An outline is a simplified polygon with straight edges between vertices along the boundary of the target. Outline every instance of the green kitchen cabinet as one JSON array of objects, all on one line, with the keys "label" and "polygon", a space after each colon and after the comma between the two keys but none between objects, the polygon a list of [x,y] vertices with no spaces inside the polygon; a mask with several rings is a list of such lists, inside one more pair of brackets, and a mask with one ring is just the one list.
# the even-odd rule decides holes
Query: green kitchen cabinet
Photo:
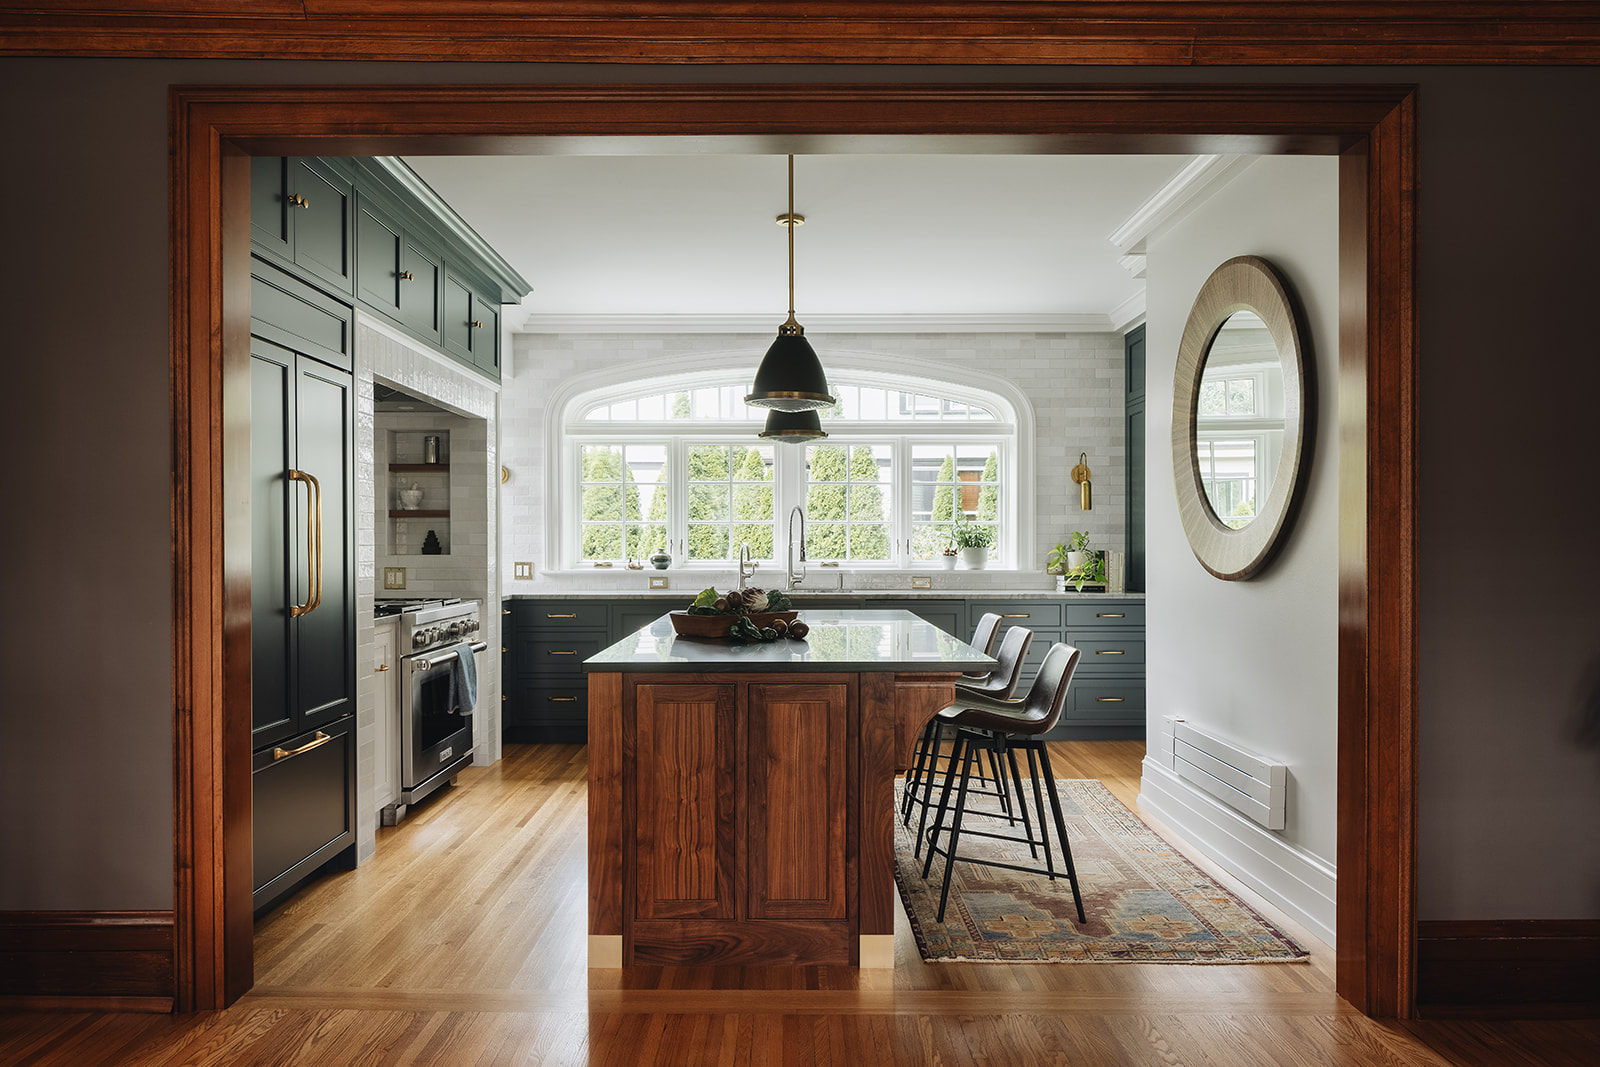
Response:
[{"label": "green kitchen cabinet", "polygon": [[485,297],[480,289],[447,266],[444,273],[443,294],[442,344],[446,353],[474,366],[497,380],[500,373],[499,346],[499,308],[495,302]]},{"label": "green kitchen cabinet", "polygon": [[418,337],[439,345],[442,318],[443,256],[432,248],[414,224],[409,226],[403,215],[370,193],[359,191],[357,205],[357,295],[362,303]]},{"label": "green kitchen cabinet", "polygon": [[329,290],[348,297],[354,290],[354,253],[352,240],[355,198],[353,176],[348,163],[301,157],[253,157],[251,179],[252,244],[256,250],[291,266]]}]

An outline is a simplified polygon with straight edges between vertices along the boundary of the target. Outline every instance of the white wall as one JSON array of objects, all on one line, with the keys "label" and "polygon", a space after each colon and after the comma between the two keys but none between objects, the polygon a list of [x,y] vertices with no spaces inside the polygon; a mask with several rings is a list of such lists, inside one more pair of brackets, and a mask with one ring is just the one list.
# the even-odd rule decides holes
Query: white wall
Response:
[{"label": "white wall", "polygon": [[[807,332],[825,366],[900,371],[890,360],[917,359],[949,379],[996,391],[1002,381],[1030,408],[1034,430],[1033,476],[1027,485],[1036,514],[1026,540],[1034,563],[1024,574],[996,569],[979,573],[933,571],[936,588],[995,587],[1054,589],[1054,581],[1043,573],[1046,552],[1072,530],[1088,530],[1095,547],[1123,551],[1126,537],[1125,359],[1123,338],[1117,333],[837,334]],[[546,547],[545,522],[549,402],[572,376],[605,369],[621,382],[668,358],[690,371],[697,355],[749,352],[748,366],[740,372],[747,382],[772,336],[766,335],[692,334],[516,334],[512,374],[502,387],[501,444],[513,477],[501,490],[507,521],[502,531],[502,565],[507,593],[533,593],[552,581],[538,571],[553,564]],[[1086,451],[1093,474],[1094,508],[1084,513],[1069,471]],[[645,587],[637,575],[584,572],[569,579],[592,587]],[[907,587],[908,579],[862,573],[851,577],[854,588]],[[512,581],[514,560],[534,562],[535,580]]]},{"label": "white wall", "polygon": [[[1259,159],[1195,212],[1148,242],[1147,337],[1147,574],[1148,736],[1152,739],[1141,800],[1184,837],[1204,843],[1210,855],[1327,937],[1333,929],[1332,869],[1336,858],[1336,670],[1337,486],[1335,379],[1337,360],[1337,162],[1323,157],[1274,157]],[[1303,308],[1302,339],[1318,389],[1310,471],[1303,504],[1274,561],[1253,581],[1223,582],[1206,573],[1192,555],[1178,517],[1170,442],[1176,351],[1194,298],[1206,278],[1223,261],[1240,254],[1260,255],[1275,265]],[[1270,832],[1163,772],[1156,757],[1163,716],[1175,716],[1289,767],[1286,828]]]}]

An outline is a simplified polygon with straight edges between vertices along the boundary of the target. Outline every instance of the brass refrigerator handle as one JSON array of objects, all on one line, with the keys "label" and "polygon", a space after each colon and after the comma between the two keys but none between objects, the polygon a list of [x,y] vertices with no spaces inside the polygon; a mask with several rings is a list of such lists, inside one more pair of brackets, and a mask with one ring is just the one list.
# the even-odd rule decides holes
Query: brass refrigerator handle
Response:
[{"label": "brass refrigerator handle", "polygon": [[308,502],[312,512],[307,525],[307,548],[308,566],[311,570],[310,583],[310,598],[306,604],[290,606],[290,617],[299,617],[309,614],[320,606],[322,595],[322,496],[318,480],[308,472],[292,469],[288,473],[289,480],[307,483],[308,490]]},{"label": "brass refrigerator handle", "polygon": [[299,755],[318,747],[332,740],[331,736],[319,731],[315,733],[313,740],[293,750],[286,750],[280,747],[275,747],[273,751],[273,760],[277,761]]}]

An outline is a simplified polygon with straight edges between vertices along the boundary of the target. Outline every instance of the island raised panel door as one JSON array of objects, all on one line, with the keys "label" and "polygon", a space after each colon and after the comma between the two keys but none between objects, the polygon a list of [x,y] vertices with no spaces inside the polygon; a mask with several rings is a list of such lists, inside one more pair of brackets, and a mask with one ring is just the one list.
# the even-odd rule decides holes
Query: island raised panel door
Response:
[{"label": "island raised panel door", "polygon": [[736,917],[735,878],[736,863],[737,687],[730,683],[647,683],[636,686],[632,758],[635,795],[635,918],[640,919],[731,919]]},{"label": "island raised panel door", "polygon": [[857,706],[847,684],[751,683],[747,695],[747,828],[748,914],[750,919],[847,919],[850,851],[847,843]]}]

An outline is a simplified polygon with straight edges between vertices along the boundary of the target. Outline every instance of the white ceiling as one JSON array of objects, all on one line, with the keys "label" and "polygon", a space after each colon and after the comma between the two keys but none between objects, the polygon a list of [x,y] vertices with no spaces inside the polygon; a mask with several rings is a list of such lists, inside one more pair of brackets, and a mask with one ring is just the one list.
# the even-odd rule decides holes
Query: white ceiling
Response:
[{"label": "white ceiling", "polygon": [[[812,317],[1106,317],[1140,295],[1144,284],[1122,269],[1108,235],[1173,178],[1191,156],[839,154],[795,158],[795,210],[808,220],[795,234],[796,312],[802,325]],[[533,285],[523,309],[537,319],[624,316],[765,317],[776,328],[787,308],[787,237],[775,217],[787,210],[787,163],[781,154],[408,157],[406,162]]]}]

